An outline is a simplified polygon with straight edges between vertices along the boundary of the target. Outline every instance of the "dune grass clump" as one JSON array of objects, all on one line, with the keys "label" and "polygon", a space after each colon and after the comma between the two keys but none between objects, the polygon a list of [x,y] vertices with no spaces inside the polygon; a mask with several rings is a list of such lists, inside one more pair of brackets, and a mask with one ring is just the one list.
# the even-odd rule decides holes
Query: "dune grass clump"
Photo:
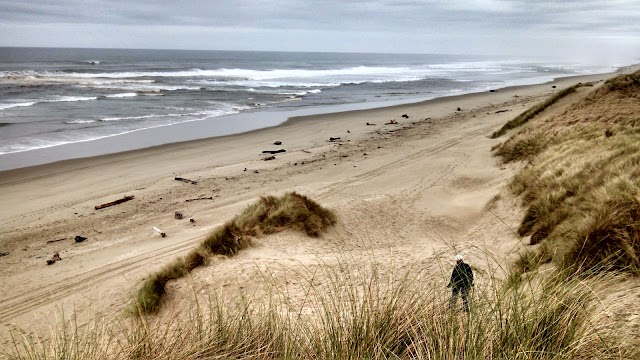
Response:
[{"label": "dune grass clump", "polygon": [[518,229],[519,236],[529,236],[532,245],[544,242],[555,263],[564,268],[580,272],[605,269],[640,274],[640,116],[640,103],[637,98],[640,91],[640,72],[611,79],[596,90],[561,113],[538,123],[507,140],[497,153],[506,162],[526,159],[529,163],[511,180],[510,189],[521,198],[527,210]]},{"label": "dune grass clump", "polygon": [[497,138],[503,135],[508,131],[523,125],[540,113],[564,97],[575,92],[578,87],[583,86],[582,84],[577,84],[564,89],[556,93],[541,103],[532,107],[508,122],[497,131],[492,134],[490,138]]},{"label": "dune grass clump", "polygon": [[245,208],[242,212],[222,226],[217,228],[205,238],[199,246],[186,255],[175,260],[147,278],[143,283],[134,300],[134,313],[153,313],[159,310],[162,299],[166,292],[166,284],[171,280],[178,279],[186,275],[194,269],[205,264],[210,256],[215,255],[234,256],[239,251],[251,245],[251,238],[265,234],[270,234],[287,229],[299,230],[309,236],[316,237],[329,226],[335,224],[336,220],[335,214],[307,197],[291,191],[280,197],[268,196],[262,197],[255,203]]},{"label": "dune grass clump", "polygon": [[606,284],[607,279],[591,278],[570,280],[550,278],[531,285],[527,292],[517,287],[504,287],[500,280],[476,287],[472,295],[471,310],[468,314],[448,307],[449,293],[439,291],[447,281],[433,282],[417,269],[411,269],[394,280],[374,266],[368,270],[354,269],[348,266],[337,268],[325,266],[318,270],[326,281],[319,283],[315,280],[319,272],[305,274],[305,302],[291,303],[275,282],[273,291],[266,295],[247,295],[231,303],[214,293],[208,303],[196,302],[183,313],[159,323],[146,317],[124,319],[114,322],[96,321],[86,327],[79,327],[73,322],[63,324],[48,343],[26,336],[14,339],[13,349],[4,349],[8,359],[170,359],[352,359],[580,359],[633,358],[640,355],[638,339],[623,338],[618,328],[596,325],[594,310],[598,305],[594,291]]}]

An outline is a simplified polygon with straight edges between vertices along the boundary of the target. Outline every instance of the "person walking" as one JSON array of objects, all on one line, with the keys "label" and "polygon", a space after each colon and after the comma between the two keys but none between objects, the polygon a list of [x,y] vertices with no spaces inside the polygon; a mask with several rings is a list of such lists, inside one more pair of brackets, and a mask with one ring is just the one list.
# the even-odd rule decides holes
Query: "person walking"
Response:
[{"label": "person walking", "polygon": [[452,272],[450,281],[447,287],[452,289],[452,295],[449,306],[453,310],[456,306],[458,294],[462,295],[463,309],[465,312],[469,312],[469,302],[468,298],[469,292],[474,285],[473,282],[473,272],[470,266],[464,262],[464,257],[459,254],[455,256],[456,264]]}]

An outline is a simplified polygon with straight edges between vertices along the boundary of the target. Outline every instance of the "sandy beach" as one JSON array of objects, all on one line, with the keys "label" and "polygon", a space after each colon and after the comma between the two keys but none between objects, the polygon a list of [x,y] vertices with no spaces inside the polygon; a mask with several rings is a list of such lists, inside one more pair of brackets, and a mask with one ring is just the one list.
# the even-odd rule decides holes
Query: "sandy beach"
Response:
[{"label": "sandy beach", "polygon": [[[549,95],[575,83],[593,81],[600,84],[614,73],[557,79],[552,83],[507,88],[488,92],[436,99],[414,104],[293,118],[281,125],[242,134],[170,144],[145,149],[60,162],[0,172],[0,253],[9,253],[0,260],[0,336],[17,327],[44,332],[60,318],[60,311],[75,312],[81,323],[92,314],[117,314],[125,307],[142,278],[192,248],[217,225],[222,224],[260,196],[296,191],[337,212],[338,224],[319,239],[309,239],[300,234],[287,232],[256,240],[256,245],[231,259],[218,259],[206,268],[195,271],[190,282],[172,284],[167,303],[179,309],[193,287],[203,294],[213,289],[230,292],[260,290],[260,272],[270,269],[283,287],[296,287],[285,274],[333,258],[336,252],[347,253],[357,262],[380,261],[404,267],[419,266],[438,278],[447,277],[454,253],[461,252],[478,271],[480,284],[490,274],[497,274],[522,245],[506,225],[516,228],[522,213],[504,187],[518,167],[501,165],[489,150],[507,138],[492,139],[488,136],[506,122]],[[127,196],[134,195],[134,200],[99,210],[93,207]],[[287,149],[268,162],[263,151]],[[49,267],[45,261],[58,251],[62,259]],[[486,210],[499,193],[501,199],[490,212]],[[163,238],[151,229],[156,226],[168,234]],[[174,180],[175,176],[197,181],[193,184]],[[175,210],[184,213],[183,220],[174,219]],[[76,235],[88,238],[82,243],[73,242]],[[562,101],[553,110],[562,111]],[[397,124],[384,124],[395,118]]]}]

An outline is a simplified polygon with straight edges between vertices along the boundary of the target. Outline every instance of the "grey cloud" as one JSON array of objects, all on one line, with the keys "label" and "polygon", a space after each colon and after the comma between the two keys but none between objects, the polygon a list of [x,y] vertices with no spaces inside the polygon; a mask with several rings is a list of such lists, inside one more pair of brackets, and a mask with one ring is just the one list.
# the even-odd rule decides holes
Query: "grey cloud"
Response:
[{"label": "grey cloud", "polygon": [[55,2],[38,0],[27,2],[19,0],[1,0],[0,5],[0,19],[5,22],[24,24],[53,23],[166,25],[188,25],[248,28],[330,30],[336,29],[357,30],[390,30],[408,28],[419,30],[431,29],[435,27],[449,28],[462,26],[474,30],[480,28],[520,28],[531,25],[536,27],[585,29],[613,31],[637,31],[637,21],[640,17],[640,4],[635,1],[580,1],[480,0],[433,1],[389,0],[366,1],[306,0],[247,0],[205,2],[201,1],[169,1],[163,0],[147,1],[63,0]]}]

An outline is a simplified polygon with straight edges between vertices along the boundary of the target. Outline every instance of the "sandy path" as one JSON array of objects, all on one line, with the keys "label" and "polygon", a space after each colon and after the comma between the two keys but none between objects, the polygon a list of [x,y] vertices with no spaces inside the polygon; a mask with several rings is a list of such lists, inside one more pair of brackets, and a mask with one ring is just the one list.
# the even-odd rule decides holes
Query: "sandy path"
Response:
[{"label": "sandy path", "polygon": [[[449,260],[454,251],[462,251],[482,268],[489,250],[502,259],[519,244],[501,222],[483,209],[515,170],[500,168],[488,150],[499,141],[487,138],[497,127],[554,91],[549,83],[388,108],[315,116],[291,121],[282,126],[235,136],[190,142],[94,158],[77,160],[0,173],[1,250],[11,254],[0,259],[0,334],[16,326],[42,331],[55,321],[58,311],[74,309],[81,323],[90,314],[120,312],[141,278],[194,246],[210,229],[229,219],[258,196],[296,190],[337,211],[341,222],[319,241],[288,233],[257,241],[257,246],[194,274],[200,289],[227,287],[233,283],[236,288],[258,286],[256,271],[286,266],[301,268],[334,258],[337,250],[346,251],[365,263],[373,257],[405,266],[418,263],[437,277],[449,271]],[[135,195],[135,200],[96,212],[93,206],[125,195]],[[515,225],[519,219],[510,206],[502,204],[497,210],[508,224]],[[261,161],[261,150],[283,147],[288,150],[272,161]],[[560,88],[581,81],[606,77],[595,76],[560,80],[556,85]],[[184,298],[185,284],[175,283],[170,299]],[[193,223],[172,219],[176,209],[197,220]],[[58,250],[64,260],[48,267],[44,261]],[[172,180],[175,175],[199,181],[196,186]],[[163,239],[150,230],[157,225],[170,235]],[[71,239],[78,234],[90,239],[77,245]],[[206,196],[214,199],[185,203],[186,199]],[[329,137],[341,136],[339,143],[328,142]],[[399,125],[382,125],[394,117]],[[49,244],[45,241],[62,238],[66,240]],[[272,146],[274,140],[284,141],[282,146]],[[409,119],[399,117],[407,112]]]}]

